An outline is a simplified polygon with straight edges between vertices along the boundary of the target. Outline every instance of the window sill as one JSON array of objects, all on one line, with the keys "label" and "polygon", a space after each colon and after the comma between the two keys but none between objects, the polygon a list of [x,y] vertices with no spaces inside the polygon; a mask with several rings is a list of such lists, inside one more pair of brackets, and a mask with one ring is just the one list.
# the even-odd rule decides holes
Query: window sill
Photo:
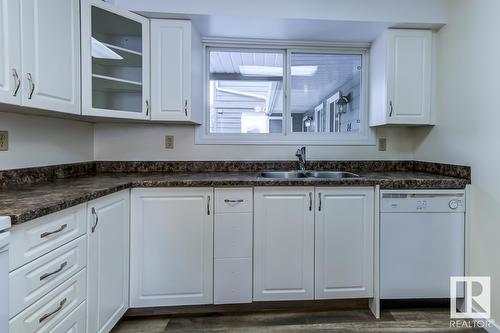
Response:
[{"label": "window sill", "polygon": [[203,132],[203,127],[199,127],[196,131],[195,140],[195,144],[200,145],[288,145],[306,145],[329,146],[376,146],[376,138],[374,130],[370,130],[367,135],[360,135],[352,136],[327,134],[323,135],[314,132],[314,138],[308,136],[308,134],[295,134],[291,135],[271,134],[266,135],[264,134],[208,134]]}]

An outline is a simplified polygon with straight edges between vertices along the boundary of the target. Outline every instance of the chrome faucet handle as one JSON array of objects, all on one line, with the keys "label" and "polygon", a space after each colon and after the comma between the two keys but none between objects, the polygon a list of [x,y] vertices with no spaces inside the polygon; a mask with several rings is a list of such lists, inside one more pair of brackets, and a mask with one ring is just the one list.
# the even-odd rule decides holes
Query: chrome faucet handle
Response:
[{"label": "chrome faucet handle", "polygon": [[296,156],[300,158],[304,158],[305,160],[306,148],[307,147],[302,147],[298,149],[296,153]]},{"label": "chrome faucet handle", "polygon": [[296,153],[296,157],[298,157],[299,161],[299,166],[301,171],[305,171],[306,167],[306,147],[302,147],[298,149]]}]

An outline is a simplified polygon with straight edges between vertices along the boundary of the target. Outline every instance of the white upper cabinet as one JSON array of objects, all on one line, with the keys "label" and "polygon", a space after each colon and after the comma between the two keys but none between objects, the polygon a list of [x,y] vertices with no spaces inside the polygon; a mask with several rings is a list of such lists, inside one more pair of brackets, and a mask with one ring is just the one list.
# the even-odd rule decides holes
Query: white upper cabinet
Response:
[{"label": "white upper cabinet", "polygon": [[434,120],[431,113],[432,77],[432,30],[389,29],[372,44],[370,55],[370,126],[389,125],[432,125]]},{"label": "white upper cabinet", "polygon": [[314,187],[256,187],[254,191],[254,301],[291,300],[312,300],[314,295]]},{"label": "white upper cabinet", "polygon": [[316,187],[315,247],[315,299],[351,298],[366,298],[373,297],[373,236],[374,214],[374,188],[324,188]]},{"label": "white upper cabinet", "polygon": [[158,189],[133,189],[131,209],[131,242],[130,307],[147,307],[176,305],[209,304],[213,303],[213,188],[160,188]]},{"label": "white upper cabinet", "polygon": [[0,0],[0,102],[66,113],[79,114],[81,102],[80,75],[80,21],[79,0],[53,0],[49,2],[41,0]]},{"label": "white upper cabinet", "polygon": [[17,104],[21,104],[21,78],[22,74],[21,70],[20,39],[20,13],[19,0],[0,0],[0,103]]},{"label": "white upper cabinet", "polygon": [[152,89],[151,93],[152,103],[152,120],[189,120],[191,113],[191,80],[190,76],[191,66],[191,24],[189,21],[173,20],[152,20],[151,25],[151,63],[154,70],[151,74]]},{"label": "white upper cabinet", "polygon": [[[198,34],[192,29],[190,21],[182,20],[151,20],[151,64],[152,68],[151,77],[151,91],[152,109],[151,120],[190,122],[201,122],[201,106],[196,103],[201,100],[202,70],[201,44]],[[197,94],[197,98],[191,98]]]},{"label": "white upper cabinet", "polygon": [[150,107],[149,28],[149,19],[98,0],[82,0],[82,114],[87,115],[117,118],[150,119]]},{"label": "white upper cabinet", "polygon": [[130,225],[129,210],[129,191],[126,190],[89,202],[87,215],[88,219],[88,296],[87,300],[88,308],[88,333],[108,333],[122,316],[128,308],[129,300],[129,241]]},{"label": "white upper cabinet", "polygon": [[80,21],[79,0],[52,0],[48,2],[44,0],[22,0],[21,4],[22,44],[22,67],[23,75],[22,104],[25,106],[69,113],[80,114]]}]

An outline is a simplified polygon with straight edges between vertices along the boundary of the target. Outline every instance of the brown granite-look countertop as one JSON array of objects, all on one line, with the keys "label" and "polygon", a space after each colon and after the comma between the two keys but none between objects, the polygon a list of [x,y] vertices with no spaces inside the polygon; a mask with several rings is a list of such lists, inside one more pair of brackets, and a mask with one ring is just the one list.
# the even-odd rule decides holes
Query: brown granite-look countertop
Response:
[{"label": "brown granite-look countertop", "polygon": [[462,189],[470,183],[470,179],[417,171],[378,171],[376,172],[358,172],[360,178],[330,179],[313,179],[309,178],[293,179],[272,179],[260,177],[260,172],[186,172],[154,173],[147,172],[137,173],[98,173],[93,175],[71,178],[57,179],[40,183],[13,185],[0,188],[0,216],[11,216],[13,226],[18,224],[98,198],[124,189],[142,187],[208,187],[231,186],[372,186],[379,185],[383,189]]}]

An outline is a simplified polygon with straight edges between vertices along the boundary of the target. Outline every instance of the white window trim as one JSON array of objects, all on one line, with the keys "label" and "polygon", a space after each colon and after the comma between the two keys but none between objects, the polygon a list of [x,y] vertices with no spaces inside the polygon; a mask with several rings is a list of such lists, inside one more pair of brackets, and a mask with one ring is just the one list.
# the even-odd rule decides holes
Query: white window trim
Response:
[{"label": "white window trim", "polygon": [[[310,43],[306,43],[302,46],[295,42],[292,46],[286,46],[285,42],[277,42],[273,44],[265,41],[252,43],[241,41],[232,40],[224,42],[204,42],[203,47],[204,58],[203,67],[203,124],[195,129],[195,144],[206,145],[296,145],[305,145],[358,146],[376,145],[375,130],[369,127],[368,98],[369,49],[365,46],[337,46],[333,44],[329,46],[322,44],[315,48]],[[282,133],[263,134],[243,133],[210,133],[210,122],[208,94],[208,66],[209,62],[208,55],[208,48],[214,49],[219,48],[223,49],[230,48],[235,50],[256,51],[260,50],[285,52],[284,64],[285,68],[284,87],[285,91]],[[360,116],[363,128],[359,135],[353,135],[353,133],[292,133],[291,128],[291,120],[289,116],[290,97],[290,55],[297,52],[318,53],[345,53],[362,55],[362,76],[361,85],[362,97],[361,102],[363,111]]]}]

